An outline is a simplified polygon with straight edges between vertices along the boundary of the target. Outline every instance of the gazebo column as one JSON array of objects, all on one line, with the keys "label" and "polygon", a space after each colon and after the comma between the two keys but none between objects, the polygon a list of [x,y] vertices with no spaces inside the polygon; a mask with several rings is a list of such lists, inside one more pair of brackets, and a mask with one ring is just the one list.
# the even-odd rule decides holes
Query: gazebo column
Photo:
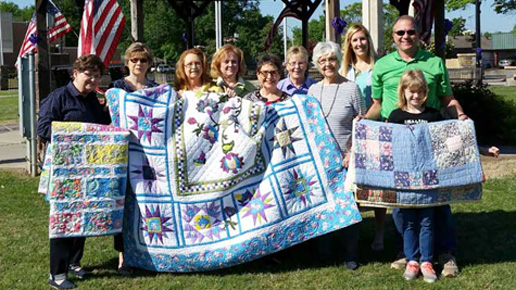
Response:
[{"label": "gazebo column", "polygon": [[326,41],[333,41],[339,44],[340,46],[341,42],[341,34],[337,35],[337,34],[334,28],[331,23],[334,18],[340,16],[340,1],[338,0],[326,0],[325,3],[325,14],[326,18],[325,23]]},{"label": "gazebo column", "polygon": [[383,5],[382,0],[362,0],[362,23],[369,31],[375,48],[377,52],[383,51],[383,14]]},{"label": "gazebo column", "polygon": [[142,6],[143,0],[130,0],[131,22],[131,36],[134,41],[143,42],[143,8]]}]

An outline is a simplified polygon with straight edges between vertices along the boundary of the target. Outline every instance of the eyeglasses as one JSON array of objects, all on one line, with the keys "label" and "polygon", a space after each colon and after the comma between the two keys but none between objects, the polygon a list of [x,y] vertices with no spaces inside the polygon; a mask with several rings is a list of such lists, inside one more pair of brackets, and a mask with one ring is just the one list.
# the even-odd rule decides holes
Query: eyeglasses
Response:
[{"label": "eyeglasses", "polygon": [[298,66],[299,67],[305,67],[307,63],[305,62],[290,62],[286,64],[290,65],[288,66],[294,67]]},{"label": "eyeglasses", "polygon": [[270,71],[260,71],[259,74],[265,77],[267,77],[269,74],[271,77],[275,77],[278,76],[278,72],[274,70]]},{"label": "eyeglasses", "polygon": [[136,63],[134,64],[138,63],[138,61],[141,63],[147,63],[148,61],[148,59],[144,58],[134,58],[130,59],[131,63]]},{"label": "eyeglasses", "polygon": [[338,59],[335,57],[329,57],[325,59],[319,59],[318,62],[319,65],[323,65],[327,63],[336,63]]},{"label": "eyeglasses", "polygon": [[409,36],[412,36],[416,34],[416,31],[414,30],[397,30],[399,31],[395,31],[395,34],[399,36],[404,36],[406,32]]},{"label": "eyeglasses", "polygon": [[101,76],[99,72],[91,72],[87,70],[82,72],[80,73],[82,73],[88,78],[92,80],[99,80]]},{"label": "eyeglasses", "polygon": [[201,62],[194,62],[186,64],[185,63],[185,67],[189,69],[193,67],[200,67],[202,66]]}]

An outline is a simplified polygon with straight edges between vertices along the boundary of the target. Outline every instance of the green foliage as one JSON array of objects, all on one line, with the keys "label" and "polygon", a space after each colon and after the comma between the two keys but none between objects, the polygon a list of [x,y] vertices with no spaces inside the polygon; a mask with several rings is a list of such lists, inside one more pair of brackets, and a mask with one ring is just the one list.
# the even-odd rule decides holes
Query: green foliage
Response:
[{"label": "green foliage", "polygon": [[0,4],[0,11],[3,12],[11,12],[13,15],[13,19],[17,21],[22,21],[29,22],[32,17],[33,13],[35,9],[34,6],[29,6],[22,8],[20,8],[17,4],[10,2],[6,2],[2,1]]},{"label": "green foliage", "polygon": [[[454,55],[454,50],[455,48],[453,43],[451,40],[447,40],[445,44],[445,58],[452,58]],[[433,53],[434,54],[436,54],[435,45],[435,39],[432,39],[431,43],[425,48],[425,49]]]},{"label": "green foliage", "polygon": [[495,0],[495,2],[493,5],[497,13],[507,14],[511,13],[516,10],[516,0]]},{"label": "green foliage", "polygon": [[467,115],[475,121],[477,137],[481,144],[499,144],[516,145],[516,103],[497,95],[490,90],[485,85],[481,86],[476,86],[469,82],[454,85],[453,90],[455,98],[459,101]]},{"label": "green foliage", "polygon": [[467,6],[467,5],[476,3],[475,2],[475,0],[445,0],[445,7],[448,12],[458,10],[465,10]]},{"label": "green foliage", "polygon": [[452,20],[453,26],[451,30],[449,31],[448,35],[451,36],[459,36],[463,35],[463,34],[466,29],[465,27],[466,21],[467,20],[462,17],[457,17],[459,18],[453,18]]}]

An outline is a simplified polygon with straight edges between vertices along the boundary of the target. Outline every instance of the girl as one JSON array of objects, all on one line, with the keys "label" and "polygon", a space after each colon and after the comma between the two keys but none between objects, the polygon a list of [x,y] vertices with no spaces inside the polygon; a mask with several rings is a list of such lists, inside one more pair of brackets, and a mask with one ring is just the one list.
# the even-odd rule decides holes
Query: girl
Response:
[{"label": "girl", "polygon": [[[399,210],[403,218],[403,237],[404,253],[406,257],[407,264],[403,277],[407,280],[412,280],[416,278],[421,270],[425,282],[431,283],[436,281],[437,277],[433,268],[432,262],[433,258],[434,230],[434,208],[426,208],[404,209]],[[399,109],[394,110],[388,118],[388,122],[410,125],[429,122],[433,122],[442,120],[440,113],[436,110],[426,106],[428,87],[423,74],[420,70],[408,70],[402,76],[398,88],[398,104]],[[419,264],[416,256],[419,251]]]}]

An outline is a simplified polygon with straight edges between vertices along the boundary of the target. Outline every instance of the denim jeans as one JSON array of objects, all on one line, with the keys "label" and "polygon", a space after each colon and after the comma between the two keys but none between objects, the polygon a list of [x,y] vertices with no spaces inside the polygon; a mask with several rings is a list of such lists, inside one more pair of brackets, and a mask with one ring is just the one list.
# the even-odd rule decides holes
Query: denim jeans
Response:
[{"label": "denim jeans", "polygon": [[419,251],[420,254],[419,262],[432,262],[433,258],[434,238],[434,224],[433,222],[434,208],[422,208],[420,209],[401,209],[400,212],[403,218],[403,239],[404,251],[407,261],[417,261]]},{"label": "denim jeans", "polygon": [[[444,206],[434,207],[434,219],[435,229],[434,248],[436,254],[451,254],[455,256],[457,244],[456,231],[454,220],[449,204]],[[403,219],[399,208],[393,208],[392,213],[393,222],[398,233],[395,236],[398,253],[403,251],[403,242],[402,238],[403,228]]]}]

